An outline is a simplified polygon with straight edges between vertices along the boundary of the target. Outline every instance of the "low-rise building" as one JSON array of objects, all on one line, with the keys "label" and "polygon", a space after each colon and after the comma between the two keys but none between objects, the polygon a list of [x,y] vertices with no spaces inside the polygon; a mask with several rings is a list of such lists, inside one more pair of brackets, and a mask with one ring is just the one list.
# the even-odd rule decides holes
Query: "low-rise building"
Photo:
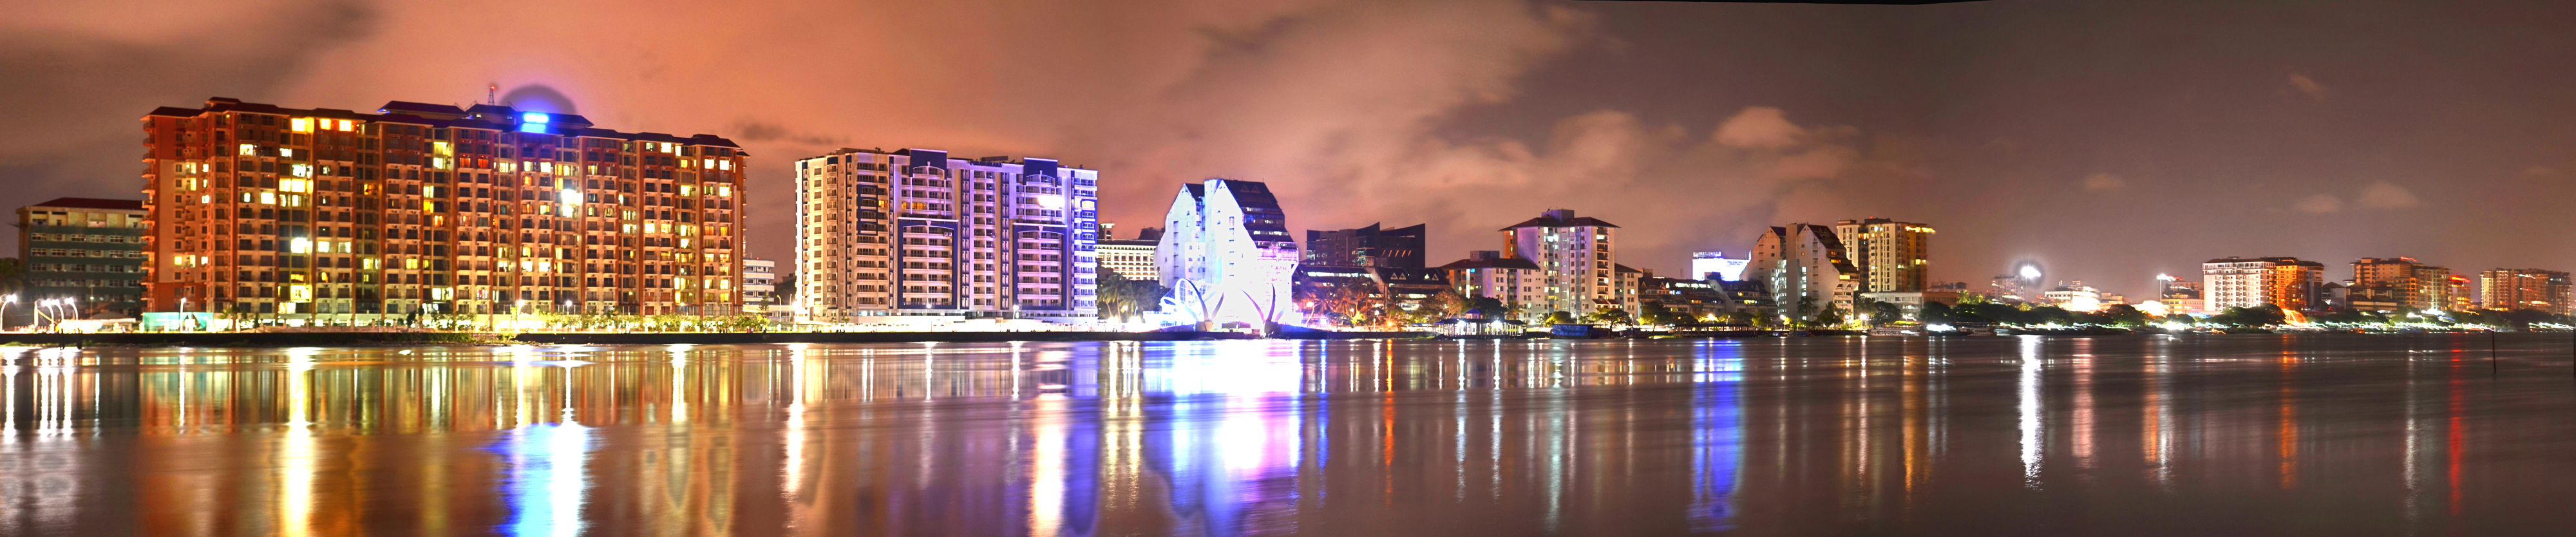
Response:
[{"label": "low-rise building", "polygon": [[743,260],[744,266],[742,287],[744,300],[743,313],[763,317],[774,322],[792,322],[792,309],[780,301],[776,291],[777,277],[777,263],[771,260],[751,258]]},{"label": "low-rise building", "polygon": [[1530,312],[1530,306],[1543,303],[1546,296],[1546,280],[1536,264],[1521,258],[1504,256],[1501,251],[1469,251],[1469,257],[1439,267],[1455,290],[1464,298],[1493,298],[1521,313],[1516,319],[1534,319],[1536,315],[1543,315],[1546,311]]},{"label": "low-rise building", "polygon": [[1145,239],[1100,240],[1097,245],[1097,262],[1101,274],[1113,273],[1132,281],[1160,281],[1161,277],[1154,262],[1156,241]]},{"label": "low-rise building", "polygon": [[[141,311],[147,258],[146,213],[139,200],[80,198],[59,198],[18,209],[19,258],[23,264],[18,300],[30,304],[46,300],[64,300],[85,319],[100,314],[132,316]],[[25,326],[33,320],[29,307],[8,308],[7,326]],[[207,307],[201,300],[194,306]]]}]

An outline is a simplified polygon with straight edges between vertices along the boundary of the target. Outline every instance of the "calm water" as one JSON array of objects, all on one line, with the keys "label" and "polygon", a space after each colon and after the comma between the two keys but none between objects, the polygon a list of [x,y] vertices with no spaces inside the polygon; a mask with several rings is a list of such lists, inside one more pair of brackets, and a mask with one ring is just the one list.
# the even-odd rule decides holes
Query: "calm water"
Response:
[{"label": "calm water", "polygon": [[2237,535],[2562,535],[2576,524],[2576,393],[2567,335],[2505,335],[2491,364],[2488,336],[2131,336],[2088,338],[1812,338],[1733,341],[1265,342],[794,346],[212,349],[0,349],[0,535],[1399,535]]}]

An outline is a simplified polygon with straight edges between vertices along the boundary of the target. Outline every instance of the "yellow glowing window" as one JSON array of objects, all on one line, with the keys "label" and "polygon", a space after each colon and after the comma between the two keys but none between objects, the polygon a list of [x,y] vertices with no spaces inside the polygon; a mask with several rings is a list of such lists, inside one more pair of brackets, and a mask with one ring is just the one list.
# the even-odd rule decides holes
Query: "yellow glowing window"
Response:
[{"label": "yellow glowing window", "polygon": [[261,192],[258,194],[259,198],[259,203],[272,205],[277,203],[277,198],[275,193],[269,192]]},{"label": "yellow glowing window", "polygon": [[241,144],[239,147],[239,155],[244,156],[254,156],[256,153],[256,146],[251,144]]},{"label": "yellow glowing window", "polygon": [[337,120],[337,130],[346,131],[354,130],[352,121],[343,119],[345,120]]},{"label": "yellow glowing window", "polygon": [[294,285],[290,287],[290,301],[301,302],[312,300],[312,289],[310,285]]},{"label": "yellow glowing window", "polygon": [[305,118],[294,118],[290,120],[290,130],[294,132],[312,132],[311,119]]}]

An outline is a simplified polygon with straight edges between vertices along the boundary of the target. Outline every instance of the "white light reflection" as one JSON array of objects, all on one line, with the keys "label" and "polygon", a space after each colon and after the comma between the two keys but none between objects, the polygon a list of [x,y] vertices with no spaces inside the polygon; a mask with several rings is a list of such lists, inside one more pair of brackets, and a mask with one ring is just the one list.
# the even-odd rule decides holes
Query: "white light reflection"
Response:
[{"label": "white light reflection", "polygon": [[1733,529],[1733,494],[1742,457],[1742,424],[1738,400],[1743,368],[1740,342],[1726,341],[1703,344],[1694,368],[1692,478],[1692,499],[1688,514],[1691,532],[1700,533],[1726,532]]},{"label": "white light reflection", "polygon": [[286,400],[288,419],[273,466],[279,489],[277,526],[281,535],[294,536],[309,535],[312,528],[314,481],[317,473],[317,442],[311,429],[311,377],[317,348],[302,347],[287,349],[287,362],[285,370]]},{"label": "white light reflection", "polygon": [[2040,384],[2043,361],[2041,354],[2042,337],[2034,335],[2022,335],[2020,345],[2021,373],[2019,377],[2019,420],[2021,457],[2026,487],[2036,489],[2040,487],[2040,472],[2043,454],[2042,391]]},{"label": "white light reflection", "polygon": [[572,367],[557,368],[565,380],[559,387],[567,404],[561,408],[559,423],[531,423],[513,431],[497,445],[510,475],[502,487],[513,512],[503,528],[508,534],[519,536],[577,536],[583,528],[580,513],[587,485],[586,465],[592,431],[579,423],[573,409],[569,404]]},{"label": "white light reflection", "polygon": [[1146,392],[1169,394],[1172,427],[1168,432],[1174,508],[1200,512],[1201,534],[1224,535],[1294,530],[1246,527],[1245,511],[1263,504],[1281,501],[1280,495],[1295,493],[1258,485],[1265,479],[1294,474],[1302,461],[1304,443],[1300,433],[1303,414],[1266,408],[1274,402],[1292,405],[1304,371],[1296,349],[1302,342],[1217,341],[1176,345],[1169,367],[1144,371]]}]

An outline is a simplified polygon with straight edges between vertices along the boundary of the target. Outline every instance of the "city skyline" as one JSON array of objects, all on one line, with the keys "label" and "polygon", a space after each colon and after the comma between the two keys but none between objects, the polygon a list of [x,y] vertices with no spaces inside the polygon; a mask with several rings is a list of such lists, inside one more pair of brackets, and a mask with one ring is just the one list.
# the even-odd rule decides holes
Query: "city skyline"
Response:
[{"label": "city skyline", "polygon": [[[1431,230],[1426,258],[1449,259],[1492,247],[1483,227],[1549,208],[1574,209],[1628,225],[1630,266],[1678,275],[1694,251],[1738,251],[1764,225],[1880,215],[1948,230],[1930,280],[1977,282],[2024,258],[2132,297],[2151,294],[2155,273],[2183,273],[2213,255],[2287,255],[2328,261],[2406,255],[2463,271],[2576,265],[2569,237],[2528,241],[2467,230],[2509,228],[2554,216],[2576,170],[2576,98],[2549,89],[2576,83],[2558,64],[2576,36],[2556,29],[2576,6],[2359,2],[2299,11],[2218,3],[1988,2],[1896,7],[1664,3],[1252,3],[1223,10],[1185,6],[779,6],[684,21],[558,6],[508,6],[523,17],[634,20],[549,30],[562,47],[454,43],[431,9],[499,9],[505,5],[286,0],[280,8],[169,15],[116,2],[39,6],[6,23],[21,38],[0,45],[19,80],[0,92],[22,104],[0,151],[0,177],[23,186],[13,206],[62,196],[116,198],[130,191],[134,111],[216,96],[362,110],[392,95],[470,105],[498,83],[501,100],[649,131],[728,133],[755,155],[753,179],[790,177],[789,159],[871,140],[905,140],[971,154],[1048,154],[1122,178],[1103,189],[1103,222],[1151,222],[1172,185],[1226,176],[1273,184],[1305,229],[1345,229],[1383,220],[1458,222]],[[867,28],[797,47],[773,47],[768,34],[690,32],[695,24],[778,28],[839,18]],[[897,45],[924,37],[902,20],[977,19],[958,39],[980,45],[915,50]],[[751,229],[790,229],[792,192],[764,189],[749,200]],[[870,76],[858,64],[924,68],[921,85],[871,84],[855,99],[843,88]],[[780,234],[755,237],[748,254],[785,260],[791,240]],[[237,27],[307,27],[289,37],[214,30]],[[408,52],[431,42],[450,53],[413,59]],[[1017,84],[1033,71],[1049,84]],[[746,83],[796,77],[813,83]]]}]

